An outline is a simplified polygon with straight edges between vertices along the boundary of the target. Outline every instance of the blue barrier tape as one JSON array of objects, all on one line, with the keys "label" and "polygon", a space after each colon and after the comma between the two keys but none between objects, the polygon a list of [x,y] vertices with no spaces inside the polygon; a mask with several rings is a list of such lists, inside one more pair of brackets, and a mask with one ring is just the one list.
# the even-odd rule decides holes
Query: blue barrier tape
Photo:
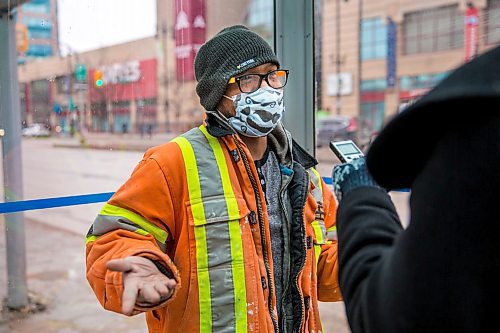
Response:
[{"label": "blue barrier tape", "polygon": [[[105,192],[107,193],[102,193],[83,195],[72,196],[41,199],[8,202],[0,203],[0,214],[42,209],[78,205],[103,202],[108,201],[115,192]],[[328,185],[333,185],[332,177],[323,177],[324,182]],[[397,189],[398,192],[409,192],[409,189]]]},{"label": "blue barrier tape", "polygon": [[104,202],[108,201],[110,197],[115,193],[113,192],[109,192],[105,193],[82,195],[63,197],[40,199],[0,203],[0,214],[42,209],[77,205]]},{"label": "blue barrier tape", "polygon": [[322,177],[324,182],[328,185],[333,185],[333,182],[331,177]]},{"label": "blue barrier tape", "polygon": [[[333,185],[333,181],[331,177],[322,177],[324,181],[327,185]],[[407,192],[411,191],[407,188],[403,188],[405,189],[395,189],[392,191],[399,192]]]}]

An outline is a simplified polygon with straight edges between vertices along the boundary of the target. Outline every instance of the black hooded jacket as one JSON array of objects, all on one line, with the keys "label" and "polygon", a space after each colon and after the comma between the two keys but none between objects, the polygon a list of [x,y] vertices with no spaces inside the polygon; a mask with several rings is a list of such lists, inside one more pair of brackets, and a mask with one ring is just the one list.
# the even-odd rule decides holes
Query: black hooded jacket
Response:
[{"label": "black hooded jacket", "polygon": [[393,120],[377,138],[367,155],[367,167],[379,184],[389,189],[411,187],[411,215],[409,228],[403,229],[389,196],[383,190],[373,187],[361,187],[348,192],[340,203],[337,216],[339,244],[339,280],[352,332],[374,332],[378,333],[405,332],[488,332],[497,328],[500,297],[500,133],[500,48],[496,48],[457,70],[428,95]]}]

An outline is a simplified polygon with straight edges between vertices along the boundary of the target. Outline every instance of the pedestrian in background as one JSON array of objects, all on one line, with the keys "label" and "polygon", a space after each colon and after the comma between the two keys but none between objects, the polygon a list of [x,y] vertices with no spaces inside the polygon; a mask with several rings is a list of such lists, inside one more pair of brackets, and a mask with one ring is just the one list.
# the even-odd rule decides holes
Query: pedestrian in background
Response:
[{"label": "pedestrian in background", "polygon": [[[366,158],[335,167],[333,173],[334,188],[340,200],[337,218],[339,237],[339,280],[346,307],[348,320],[353,332],[489,332],[498,326],[500,255],[499,241],[500,237],[499,191],[500,185],[500,48],[498,47],[458,69],[428,94],[400,114],[386,126],[370,148]],[[411,216],[409,227],[404,230],[386,189],[411,188],[410,206]]]},{"label": "pedestrian in background", "polygon": [[336,201],[315,169],[316,160],[296,143],[281,122],[284,110],[283,94],[288,78],[288,70],[281,69],[279,61],[266,41],[243,26],[232,26],[223,30],[201,47],[195,59],[196,90],[206,114],[205,123],[166,144],[148,150],[131,176],[105,205],[91,227],[87,239],[87,272],[88,280],[101,304],[109,310],[130,315],[145,312],[150,332],[322,332],[317,301],[341,301],[337,279],[337,248],[335,228]]}]

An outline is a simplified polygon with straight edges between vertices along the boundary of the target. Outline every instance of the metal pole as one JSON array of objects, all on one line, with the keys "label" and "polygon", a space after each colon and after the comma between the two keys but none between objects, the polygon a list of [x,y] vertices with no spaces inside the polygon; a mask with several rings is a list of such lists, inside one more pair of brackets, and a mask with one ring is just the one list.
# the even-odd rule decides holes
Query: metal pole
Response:
[{"label": "metal pole", "polygon": [[73,106],[73,85],[72,72],[73,74],[72,55],[70,54],[67,55],[68,59],[68,72],[66,76],[67,84],[68,84],[67,89],[68,89],[67,94],[67,113],[66,117],[69,127],[69,129],[71,137],[73,137],[75,132],[74,125],[75,127],[74,120],[74,116],[72,108]]},{"label": "metal pole", "polygon": [[362,76],[362,34],[363,12],[363,0],[359,0],[358,9],[358,30],[359,28],[358,37],[358,82],[357,80],[358,86],[358,112],[359,118],[362,118],[362,100],[361,96]]},{"label": "metal pole", "polygon": [[[1,125],[6,133],[2,140],[2,151],[4,176],[4,194],[6,202],[21,200],[23,196],[21,141],[21,122],[17,68],[15,33],[15,22],[9,12],[2,12],[0,16],[0,61],[0,109]],[[7,269],[8,288],[7,307],[14,309],[21,309],[28,305],[26,270],[25,241],[23,213],[5,214]]]},{"label": "metal pole", "polygon": [[[84,99],[84,88],[87,84],[87,79],[85,78],[84,82],[78,81],[78,89],[77,93],[78,101],[78,109],[79,113],[78,118],[78,131],[80,134],[80,141],[84,143],[85,142],[86,126],[85,120],[86,116],[86,113]],[[82,64],[86,67],[84,63],[81,59],[79,53],[73,50],[73,55],[76,61],[74,61],[75,65],[72,71],[76,71],[76,66],[81,66]]]},{"label": "metal pole", "polygon": [[314,69],[314,32],[313,21],[314,11],[313,0],[298,0],[294,1],[284,0],[275,0],[275,49],[283,67],[291,70],[290,79],[285,90],[285,101],[286,111],[284,117],[284,125],[292,134],[295,140],[305,148],[310,154],[314,154],[315,141],[314,120],[314,88],[315,84]]},{"label": "metal pole", "polygon": [[336,108],[336,114],[339,115],[341,114],[342,103],[341,98],[342,83],[341,74],[341,29],[340,0],[336,0],[336,63],[337,85]]}]

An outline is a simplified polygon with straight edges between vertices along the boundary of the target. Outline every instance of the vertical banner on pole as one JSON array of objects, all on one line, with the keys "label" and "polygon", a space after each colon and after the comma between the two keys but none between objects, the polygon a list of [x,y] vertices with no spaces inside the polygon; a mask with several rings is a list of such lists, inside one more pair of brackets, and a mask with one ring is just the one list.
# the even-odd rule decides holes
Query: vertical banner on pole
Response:
[{"label": "vertical banner on pole", "polygon": [[205,6],[205,0],[191,0],[192,12],[191,10],[192,16],[192,32],[193,54],[193,61],[196,54],[201,46],[205,41],[206,22],[205,15],[206,11]]},{"label": "vertical banner on pole", "polygon": [[175,28],[176,54],[176,76],[178,81],[187,81],[194,80],[194,59],[199,48],[205,41],[206,20],[205,17],[205,0],[175,0],[175,10],[176,16],[174,30]]},{"label": "vertical banner on pole", "polygon": [[469,3],[465,15],[465,42],[464,40],[465,48],[465,63],[471,60],[478,54],[478,28],[479,22],[478,9],[471,3]]},{"label": "vertical banner on pole", "polygon": [[394,87],[396,84],[396,54],[397,30],[396,23],[390,18],[388,18],[388,25],[387,34],[388,32],[387,45],[387,87]]}]

